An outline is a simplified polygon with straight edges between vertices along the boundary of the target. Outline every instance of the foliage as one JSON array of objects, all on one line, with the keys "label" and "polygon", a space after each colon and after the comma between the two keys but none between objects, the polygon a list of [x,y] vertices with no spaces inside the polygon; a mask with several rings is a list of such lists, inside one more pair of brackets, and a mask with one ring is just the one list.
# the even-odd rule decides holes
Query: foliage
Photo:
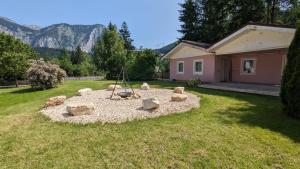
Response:
[{"label": "foliage", "polygon": [[289,49],[289,51],[287,57],[287,64],[285,68],[282,80],[281,89],[281,99],[284,107],[284,111],[290,115],[296,117],[300,118],[300,22],[298,22],[297,26],[297,30],[294,38]]},{"label": "foliage", "polygon": [[81,50],[80,47],[76,47],[78,48],[70,54],[71,53],[65,50],[67,49],[62,49],[58,57],[58,61],[57,62],[60,66],[63,69],[67,72],[68,76],[73,76],[77,77],[84,76],[88,76],[97,74],[95,65],[93,64],[91,59],[89,55]]},{"label": "foliage", "polygon": [[183,34],[183,37],[180,39],[188,40],[192,40],[197,41],[200,32],[199,25],[198,13],[196,3],[195,4],[194,0],[186,0],[184,3],[180,4],[178,5],[180,5],[182,9],[178,12],[180,12],[179,20],[183,23],[181,26],[181,30],[178,31]]},{"label": "foliage", "polygon": [[180,4],[181,7],[179,20],[183,23],[179,32],[183,33],[182,39],[188,40],[199,41],[209,43],[214,43],[234,31],[251,21],[252,22],[269,23],[294,24],[296,19],[300,17],[299,8],[299,1],[298,3],[293,0],[222,0],[224,1],[216,0],[185,0],[183,4]]},{"label": "foliage", "polygon": [[115,79],[117,75],[121,70],[122,66],[125,64],[126,58],[126,52],[124,48],[124,42],[122,38],[118,32],[116,26],[111,23],[110,23],[107,29],[104,29],[100,38],[96,43],[93,49],[93,60],[98,70],[107,72],[107,78],[110,79]]},{"label": "foliage", "polygon": [[80,64],[86,60],[86,54],[85,56],[80,47],[81,46],[77,46],[75,51],[72,52],[71,57],[72,64],[76,64],[76,65]]},{"label": "foliage", "polygon": [[201,83],[202,85],[202,81],[199,79],[201,78],[197,79],[193,79],[186,82],[186,86],[189,87],[198,87]]},{"label": "foliage", "polygon": [[279,16],[278,17],[279,22],[289,25],[291,25],[295,26],[298,19],[300,19],[300,1],[297,2],[299,3],[295,2],[291,3],[291,4],[286,10],[282,11],[279,12],[281,12]]},{"label": "foliage", "polygon": [[57,65],[53,64],[49,62],[45,62],[43,59],[39,59],[32,62],[30,67],[27,71],[27,77],[32,87],[42,88],[44,89],[51,88],[55,87],[60,84],[63,83],[64,78],[68,76],[67,75],[66,72]]},{"label": "foliage", "polygon": [[170,65],[170,60],[168,59],[162,59],[161,57],[157,56],[156,59],[156,73],[160,73],[161,75],[161,77],[158,77],[163,79],[165,76],[163,75],[169,73]]},{"label": "foliage", "polygon": [[[48,61],[58,57],[60,55],[61,51],[61,49],[48,48],[42,47],[35,47],[34,49],[36,52],[38,56],[38,58],[42,58],[46,61]],[[71,52],[67,51],[65,52],[69,53]]]},{"label": "foliage", "polygon": [[143,49],[143,50],[136,52],[136,56],[133,62],[129,65],[128,72],[129,76],[131,80],[151,80],[153,79],[155,74],[156,60],[159,56],[156,52],[150,49]]},{"label": "foliage", "polygon": [[36,56],[35,52],[26,44],[22,42],[14,37],[6,34],[4,33],[0,33],[0,76],[5,77],[3,76],[14,77],[17,88],[18,86],[18,77],[22,77],[24,76],[26,71],[29,66],[29,63],[30,59],[34,59]]},{"label": "foliage", "polygon": [[68,76],[72,76],[74,75],[73,70],[73,65],[71,59],[71,57],[69,53],[66,49],[61,49],[60,53],[58,57],[59,61],[58,59],[58,64],[59,64],[61,68],[65,70]]},{"label": "foliage", "polygon": [[133,43],[133,39],[131,37],[131,32],[130,34],[128,26],[126,22],[123,22],[120,30],[119,31],[120,34],[124,42],[124,48],[128,51],[126,52],[134,50],[135,48],[132,43]]}]

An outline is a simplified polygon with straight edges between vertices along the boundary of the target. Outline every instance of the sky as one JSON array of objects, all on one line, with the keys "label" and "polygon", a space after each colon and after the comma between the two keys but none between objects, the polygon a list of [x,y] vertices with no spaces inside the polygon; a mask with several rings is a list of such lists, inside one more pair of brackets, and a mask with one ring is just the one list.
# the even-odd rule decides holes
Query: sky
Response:
[{"label": "sky", "polygon": [[0,0],[0,16],[6,17],[15,21],[20,24],[32,25],[36,25],[44,27],[53,24],[63,23],[74,24],[100,24],[107,25],[110,21],[119,27],[123,21],[127,22],[130,31],[134,40],[134,45],[138,47],[142,46],[146,48],[159,48],[176,41],[181,35],[177,30],[180,29],[180,22],[178,21],[179,13],[178,11],[180,8],[178,4],[184,1],[182,0]]}]

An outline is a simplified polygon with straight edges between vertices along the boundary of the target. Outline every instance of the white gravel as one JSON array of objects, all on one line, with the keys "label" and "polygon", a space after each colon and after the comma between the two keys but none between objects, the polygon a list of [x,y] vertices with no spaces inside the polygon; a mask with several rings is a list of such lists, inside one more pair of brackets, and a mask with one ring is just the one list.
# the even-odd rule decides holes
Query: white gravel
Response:
[{"label": "white gravel", "polygon": [[[113,100],[107,99],[111,96],[111,91],[103,90],[94,91],[88,95],[82,96],[75,96],[70,98],[66,100],[64,104],[59,106],[51,107],[41,110],[42,113],[48,117],[53,121],[60,122],[67,122],[81,124],[93,123],[97,122],[108,123],[121,123],[134,120],[140,119],[153,118],[170,114],[176,113],[185,112],[193,108],[198,108],[200,105],[200,98],[193,94],[186,92],[185,93],[188,97],[188,99],[182,102],[175,102],[171,101],[171,97],[173,93],[173,90],[164,89],[160,89],[140,90],[135,89],[135,93],[138,93],[142,97],[141,99],[119,100]],[[67,105],[76,103],[85,104],[93,104],[95,109],[94,113],[92,115],[76,116],[71,116],[67,113],[66,109]],[[160,103],[160,108],[153,110],[143,110],[142,105],[142,98],[153,98],[153,97],[158,99]]]}]

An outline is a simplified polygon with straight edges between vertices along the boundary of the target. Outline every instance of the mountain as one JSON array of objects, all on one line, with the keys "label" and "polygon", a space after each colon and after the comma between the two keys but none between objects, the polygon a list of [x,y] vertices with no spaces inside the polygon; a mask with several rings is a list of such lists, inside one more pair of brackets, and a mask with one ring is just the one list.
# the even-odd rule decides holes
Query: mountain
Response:
[{"label": "mountain", "polygon": [[155,49],[155,51],[163,55],[167,54],[167,53],[173,49],[178,43],[178,41],[174,42],[163,47],[158,49]]},{"label": "mountain", "polygon": [[87,52],[91,52],[92,48],[97,40],[100,36],[104,26],[99,24],[91,25],[72,25],[64,23],[60,24],[51,25],[47,27],[42,28],[35,25],[21,25],[7,18],[0,17],[0,32],[5,32],[14,36],[29,44],[35,48],[52,48],[56,49],[65,48],[68,50],[75,50],[76,46],[80,46],[83,51]]}]

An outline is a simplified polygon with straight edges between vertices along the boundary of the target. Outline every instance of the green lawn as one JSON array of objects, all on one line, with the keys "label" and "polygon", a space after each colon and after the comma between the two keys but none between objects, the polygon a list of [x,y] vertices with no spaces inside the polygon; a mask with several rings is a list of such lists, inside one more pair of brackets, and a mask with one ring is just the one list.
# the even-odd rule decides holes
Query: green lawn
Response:
[{"label": "green lawn", "polygon": [[[67,81],[64,85],[58,88],[45,91],[33,91],[29,88],[11,89],[0,89],[0,168],[129,168],[267,168],[300,168],[300,121],[292,119],[281,113],[279,98],[235,93],[203,89],[188,89],[201,97],[201,108],[190,112],[146,120],[130,122],[118,125],[108,124],[76,125],[51,122],[38,112],[48,97],[64,94],[71,97],[80,88],[89,87],[96,89],[105,88],[112,81]],[[173,87],[178,84],[173,83],[151,82],[152,87]]]}]

